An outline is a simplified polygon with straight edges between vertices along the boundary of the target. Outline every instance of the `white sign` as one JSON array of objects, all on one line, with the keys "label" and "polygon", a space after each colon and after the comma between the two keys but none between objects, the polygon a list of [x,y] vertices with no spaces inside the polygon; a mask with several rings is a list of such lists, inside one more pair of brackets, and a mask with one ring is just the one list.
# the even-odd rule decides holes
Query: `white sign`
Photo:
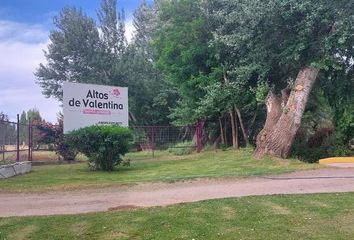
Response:
[{"label": "white sign", "polygon": [[63,89],[63,103],[64,125],[64,133],[87,126],[99,124],[115,124],[128,127],[128,88],[122,87],[117,87],[78,83],[64,82]]}]

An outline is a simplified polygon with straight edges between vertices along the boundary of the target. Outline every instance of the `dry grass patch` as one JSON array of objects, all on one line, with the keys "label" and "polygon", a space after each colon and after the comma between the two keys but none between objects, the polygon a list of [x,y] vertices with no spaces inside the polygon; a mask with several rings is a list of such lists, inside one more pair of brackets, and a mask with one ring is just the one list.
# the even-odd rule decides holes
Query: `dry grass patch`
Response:
[{"label": "dry grass patch", "polygon": [[262,202],[262,204],[268,208],[270,208],[275,214],[286,215],[291,213],[291,211],[287,208],[283,206],[282,206],[279,204],[277,204],[273,202],[269,202],[265,201],[267,202]]},{"label": "dry grass patch", "polygon": [[10,239],[14,239],[19,240],[28,239],[30,234],[33,233],[36,229],[36,227],[32,225],[30,225],[19,229],[15,232],[10,235],[9,238]]}]

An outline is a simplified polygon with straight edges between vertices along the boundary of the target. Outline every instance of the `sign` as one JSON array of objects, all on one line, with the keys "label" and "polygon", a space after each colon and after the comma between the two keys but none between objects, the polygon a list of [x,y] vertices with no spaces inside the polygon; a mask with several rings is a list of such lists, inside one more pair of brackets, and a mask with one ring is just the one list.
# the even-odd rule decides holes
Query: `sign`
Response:
[{"label": "sign", "polygon": [[63,102],[64,124],[64,133],[84,127],[99,124],[115,124],[128,127],[128,88],[124,87],[118,87],[98,85],[67,82],[64,82],[63,89]]}]

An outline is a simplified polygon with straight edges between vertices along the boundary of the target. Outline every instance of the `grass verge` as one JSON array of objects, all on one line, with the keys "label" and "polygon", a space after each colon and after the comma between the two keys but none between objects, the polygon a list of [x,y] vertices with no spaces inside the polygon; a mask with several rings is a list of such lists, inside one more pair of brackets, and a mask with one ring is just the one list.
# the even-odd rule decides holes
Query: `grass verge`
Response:
[{"label": "grass verge", "polygon": [[80,164],[57,165],[45,166],[36,166],[31,173],[25,175],[7,179],[0,181],[0,192],[34,192],[64,190],[72,190],[91,187],[101,187],[119,184],[126,184],[143,182],[164,181],[173,181],[197,178],[232,177],[239,177],[258,176],[291,172],[296,170],[318,168],[319,164],[307,164],[294,159],[287,160],[283,160],[268,158],[261,160],[255,160],[252,156],[252,149],[244,149],[237,151],[207,151],[200,154],[194,154],[183,156],[175,156],[166,152],[156,152],[155,158],[151,158],[151,153],[138,153],[130,154],[126,157],[131,159],[131,167],[121,167],[112,172],[90,171],[86,163]]},{"label": "grass verge", "polygon": [[221,239],[225,240],[246,239],[354,239],[354,193],[343,193],[339,194],[282,195],[248,197],[218,200],[211,200],[194,203],[182,204],[166,207],[159,207],[143,209],[104,212],[91,214],[39,217],[24,217],[0,218],[0,239],[58,239],[62,240],[69,239],[147,239],[162,240],[169,239],[208,240]]}]

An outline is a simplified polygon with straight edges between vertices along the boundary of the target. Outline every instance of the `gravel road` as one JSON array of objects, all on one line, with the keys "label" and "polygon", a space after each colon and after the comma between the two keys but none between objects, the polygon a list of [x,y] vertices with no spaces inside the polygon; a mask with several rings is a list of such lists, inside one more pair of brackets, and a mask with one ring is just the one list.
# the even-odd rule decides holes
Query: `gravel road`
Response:
[{"label": "gravel road", "polygon": [[190,181],[184,181],[173,183],[151,183],[139,184],[131,186],[121,186],[97,189],[90,189],[77,191],[38,193],[0,193],[0,217],[19,216],[42,215],[73,214],[131,208],[161,206],[187,202],[194,202],[203,200],[256,195],[287,194],[323,193],[336,192],[354,192],[354,168],[325,168],[315,170],[303,171],[282,175],[264,177],[237,179],[202,179]]}]

